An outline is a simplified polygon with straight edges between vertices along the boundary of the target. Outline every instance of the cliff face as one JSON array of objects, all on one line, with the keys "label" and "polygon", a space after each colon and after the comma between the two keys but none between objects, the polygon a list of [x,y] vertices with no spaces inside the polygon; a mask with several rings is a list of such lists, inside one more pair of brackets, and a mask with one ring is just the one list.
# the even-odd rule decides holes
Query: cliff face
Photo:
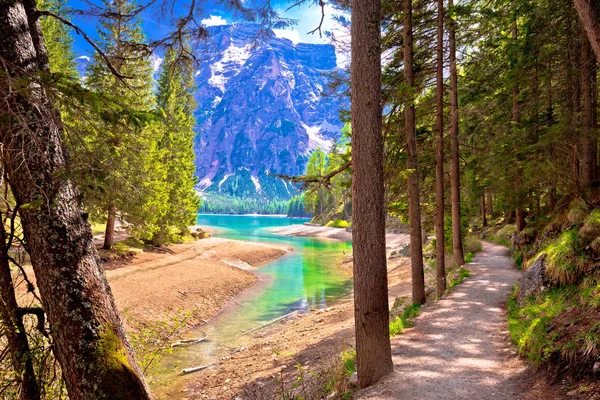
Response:
[{"label": "cliff face", "polygon": [[342,72],[337,69],[335,51],[332,45],[294,44],[288,39],[279,38],[269,31],[266,36],[259,39],[259,26],[251,23],[209,27],[211,36],[201,49],[199,56],[203,61],[196,73],[197,127],[198,134],[195,147],[197,157],[196,164],[200,190],[236,196],[266,199],[288,199],[295,194],[295,188],[286,182],[267,175],[272,174],[298,175],[304,172],[308,153],[317,146],[327,150],[335,137],[339,136],[343,125],[339,118],[339,110],[348,107],[347,99],[323,95],[332,79],[331,74]]}]

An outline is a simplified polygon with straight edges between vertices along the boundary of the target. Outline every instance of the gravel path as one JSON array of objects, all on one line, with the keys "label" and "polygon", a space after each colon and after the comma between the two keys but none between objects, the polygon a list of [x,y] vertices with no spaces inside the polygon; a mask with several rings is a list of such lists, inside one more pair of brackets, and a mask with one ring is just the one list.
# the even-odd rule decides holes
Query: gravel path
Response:
[{"label": "gravel path", "polygon": [[394,371],[391,375],[372,387],[360,391],[355,398],[364,399],[436,399],[494,399],[518,399],[528,383],[526,366],[517,357],[508,337],[506,316],[503,306],[520,275],[504,247],[483,243],[483,249],[469,265],[471,275],[449,295],[438,302],[426,305],[414,328],[407,330],[392,341]]}]

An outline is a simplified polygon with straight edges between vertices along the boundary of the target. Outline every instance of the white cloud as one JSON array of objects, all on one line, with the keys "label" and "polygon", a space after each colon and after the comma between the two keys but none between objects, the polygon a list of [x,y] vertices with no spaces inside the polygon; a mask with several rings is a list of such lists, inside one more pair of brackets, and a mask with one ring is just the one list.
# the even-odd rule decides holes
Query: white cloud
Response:
[{"label": "white cloud", "polygon": [[153,53],[150,58],[152,65],[153,71],[156,73],[160,67],[163,61],[163,59],[158,55]]},{"label": "white cloud", "polygon": [[300,34],[297,30],[287,29],[273,29],[273,31],[277,37],[288,39],[292,41],[295,44],[302,42],[302,39]]},{"label": "white cloud", "polygon": [[83,55],[76,58],[79,59],[84,60],[89,62],[90,61],[90,57],[85,55]]},{"label": "white cloud", "polygon": [[207,27],[212,26],[227,25],[227,21],[223,18],[219,16],[210,15],[210,17],[206,19],[201,20],[202,25],[206,26]]}]

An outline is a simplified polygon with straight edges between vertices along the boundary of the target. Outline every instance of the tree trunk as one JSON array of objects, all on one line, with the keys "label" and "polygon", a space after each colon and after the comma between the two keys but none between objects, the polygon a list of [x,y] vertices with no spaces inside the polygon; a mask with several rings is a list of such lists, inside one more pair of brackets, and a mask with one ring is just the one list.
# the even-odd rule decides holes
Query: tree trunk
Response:
[{"label": "tree trunk", "polygon": [[408,168],[411,172],[408,176],[408,186],[410,233],[411,260],[412,274],[412,303],[424,304],[426,299],[424,284],[424,275],[422,251],[421,217],[420,208],[420,197],[416,137],[414,95],[413,50],[412,15],[412,0],[404,0],[404,30],[403,34],[404,46],[404,69],[405,81],[409,94],[405,104],[405,128],[407,147]]},{"label": "tree trunk", "polygon": [[495,217],[493,205],[493,195],[491,191],[489,190],[487,191],[486,192],[486,206],[488,214],[489,215],[493,218]]},{"label": "tree trunk", "polygon": [[5,335],[8,348],[11,358],[15,378],[20,389],[20,399],[25,400],[36,400],[41,398],[38,384],[36,378],[32,361],[32,357],[26,333],[15,295],[13,281],[10,269],[6,244],[6,235],[1,214],[0,216],[0,316],[2,319],[3,331]]},{"label": "tree trunk", "polygon": [[[459,152],[459,143],[458,136],[459,130],[458,95],[457,70],[456,53],[456,33],[455,22],[453,18],[449,16],[448,21],[448,32],[450,48],[450,127],[451,153],[451,195],[452,217],[453,259],[457,265],[464,265],[464,256],[462,238],[461,207]],[[449,0],[448,6],[453,8],[453,0]]]},{"label": "tree trunk", "polygon": [[114,244],[115,218],[116,220],[116,206],[113,202],[109,207],[107,218],[103,248],[107,250],[110,250]]},{"label": "tree trunk", "polygon": [[[0,115],[4,116],[0,137],[7,176],[17,203],[28,206],[20,208],[20,216],[34,271],[54,342],[54,353],[60,363],[70,399],[151,399],[149,391],[128,343],[93,242],[92,232],[79,200],[79,193],[65,176],[66,162],[61,136],[62,127],[59,113],[43,87],[30,78],[41,71],[49,72],[47,55],[32,1],[12,0],[0,0],[0,25],[4,31],[0,38],[0,55],[6,62],[0,80]],[[18,83],[20,91],[11,89]]]},{"label": "tree trunk", "polygon": [[487,226],[486,204],[485,191],[484,191],[481,196],[480,208],[481,212],[482,222],[482,226],[485,227]]},{"label": "tree trunk", "polygon": [[597,59],[600,63],[600,3],[595,0],[574,0],[575,5],[583,26],[588,37]]},{"label": "tree trunk", "polygon": [[[515,154],[517,154],[517,159],[515,160],[516,166],[515,193],[515,205],[516,227],[517,233],[520,233],[525,227],[524,211],[522,207],[523,200],[520,192],[522,191],[522,171],[519,163],[518,154],[519,150],[518,141],[518,137],[515,137]],[[512,91],[512,117],[513,127],[515,130],[514,134],[519,135],[518,129],[520,125],[520,109],[519,98],[520,91],[518,82],[515,81]],[[512,39],[515,43],[518,39],[518,32],[516,12],[516,2],[513,1],[513,12],[515,15],[511,26]]]},{"label": "tree trunk", "polygon": [[444,205],[444,106],[443,99],[444,95],[443,80],[443,66],[444,60],[443,56],[444,24],[444,0],[438,0],[437,33],[437,60],[436,83],[436,210],[435,223],[436,245],[436,284],[438,297],[440,297],[446,292],[446,282],[445,259]]},{"label": "tree trunk", "polygon": [[381,52],[380,35],[381,5],[378,0],[352,0],[352,25],[351,29],[352,45],[351,67],[352,101],[351,105],[353,158],[352,179],[352,201],[355,323],[357,356],[356,361],[359,385],[366,388],[393,371],[389,333],[389,314],[385,238],[385,224],[381,82]]},{"label": "tree trunk", "polygon": [[592,85],[592,73],[594,61],[590,54],[589,42],[582,31],[582,41],[581,54],[582,72],[581,76],[582,82],[582,101],[583,105],[582,126],[581,151],[581,178],[583,189],[588,187],[593,183],[596,158],[594,146],[593,106]]}]

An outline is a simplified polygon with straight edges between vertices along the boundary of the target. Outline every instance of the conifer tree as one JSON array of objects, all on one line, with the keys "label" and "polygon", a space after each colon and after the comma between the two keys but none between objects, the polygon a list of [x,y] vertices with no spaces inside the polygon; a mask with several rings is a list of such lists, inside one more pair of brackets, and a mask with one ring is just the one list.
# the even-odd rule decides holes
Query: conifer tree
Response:
[{"label": "conifer tree", "polygon": [[135,4],[128,0],[117,0],[103,4],[108,11],[100,22],[100,37],[105,53],[115,68],[123,75],[132,79],[123,79],[114,75],[107,67],[101,56],[96,53],[88,69],[86,85],[112,102],[113,107],[92,122],[77,154],[90,164],[82,172],[80,186],[83,190],[85,204],[94,216],[106,215],[107,221],[104,248],[110,248],[113,243],[115,221],[118,212],[130,226],[131,232],[140,239],[151,240],[159,230],[159,221],[166,213],[168,194],[166,183],[166,167],[163,162],[164,149],[158,144],[163,133],[151,114],[155,104],[151,61],[135,45],[145,41],[139,18],[131,19],[127,16],[133,12]]},{"label": "conifer tree", "polygon": [[193,72],[191,60],[176,60],[175,51],[171,49],[166,52],[158,82],[157,105],[160,118],[161,130],[160,146],[166,171],[166,182],[168,193],[168,202],[166,212],[159,220],[159,230],[154,234],[153,243],[158,244],[172,240],[186,233],[189,225],[194,225],[199,206],[199,198],[194,189],[196,183],[193,142],[195,134],[193,130],[195,103],[192,93],[193,85]]}]

